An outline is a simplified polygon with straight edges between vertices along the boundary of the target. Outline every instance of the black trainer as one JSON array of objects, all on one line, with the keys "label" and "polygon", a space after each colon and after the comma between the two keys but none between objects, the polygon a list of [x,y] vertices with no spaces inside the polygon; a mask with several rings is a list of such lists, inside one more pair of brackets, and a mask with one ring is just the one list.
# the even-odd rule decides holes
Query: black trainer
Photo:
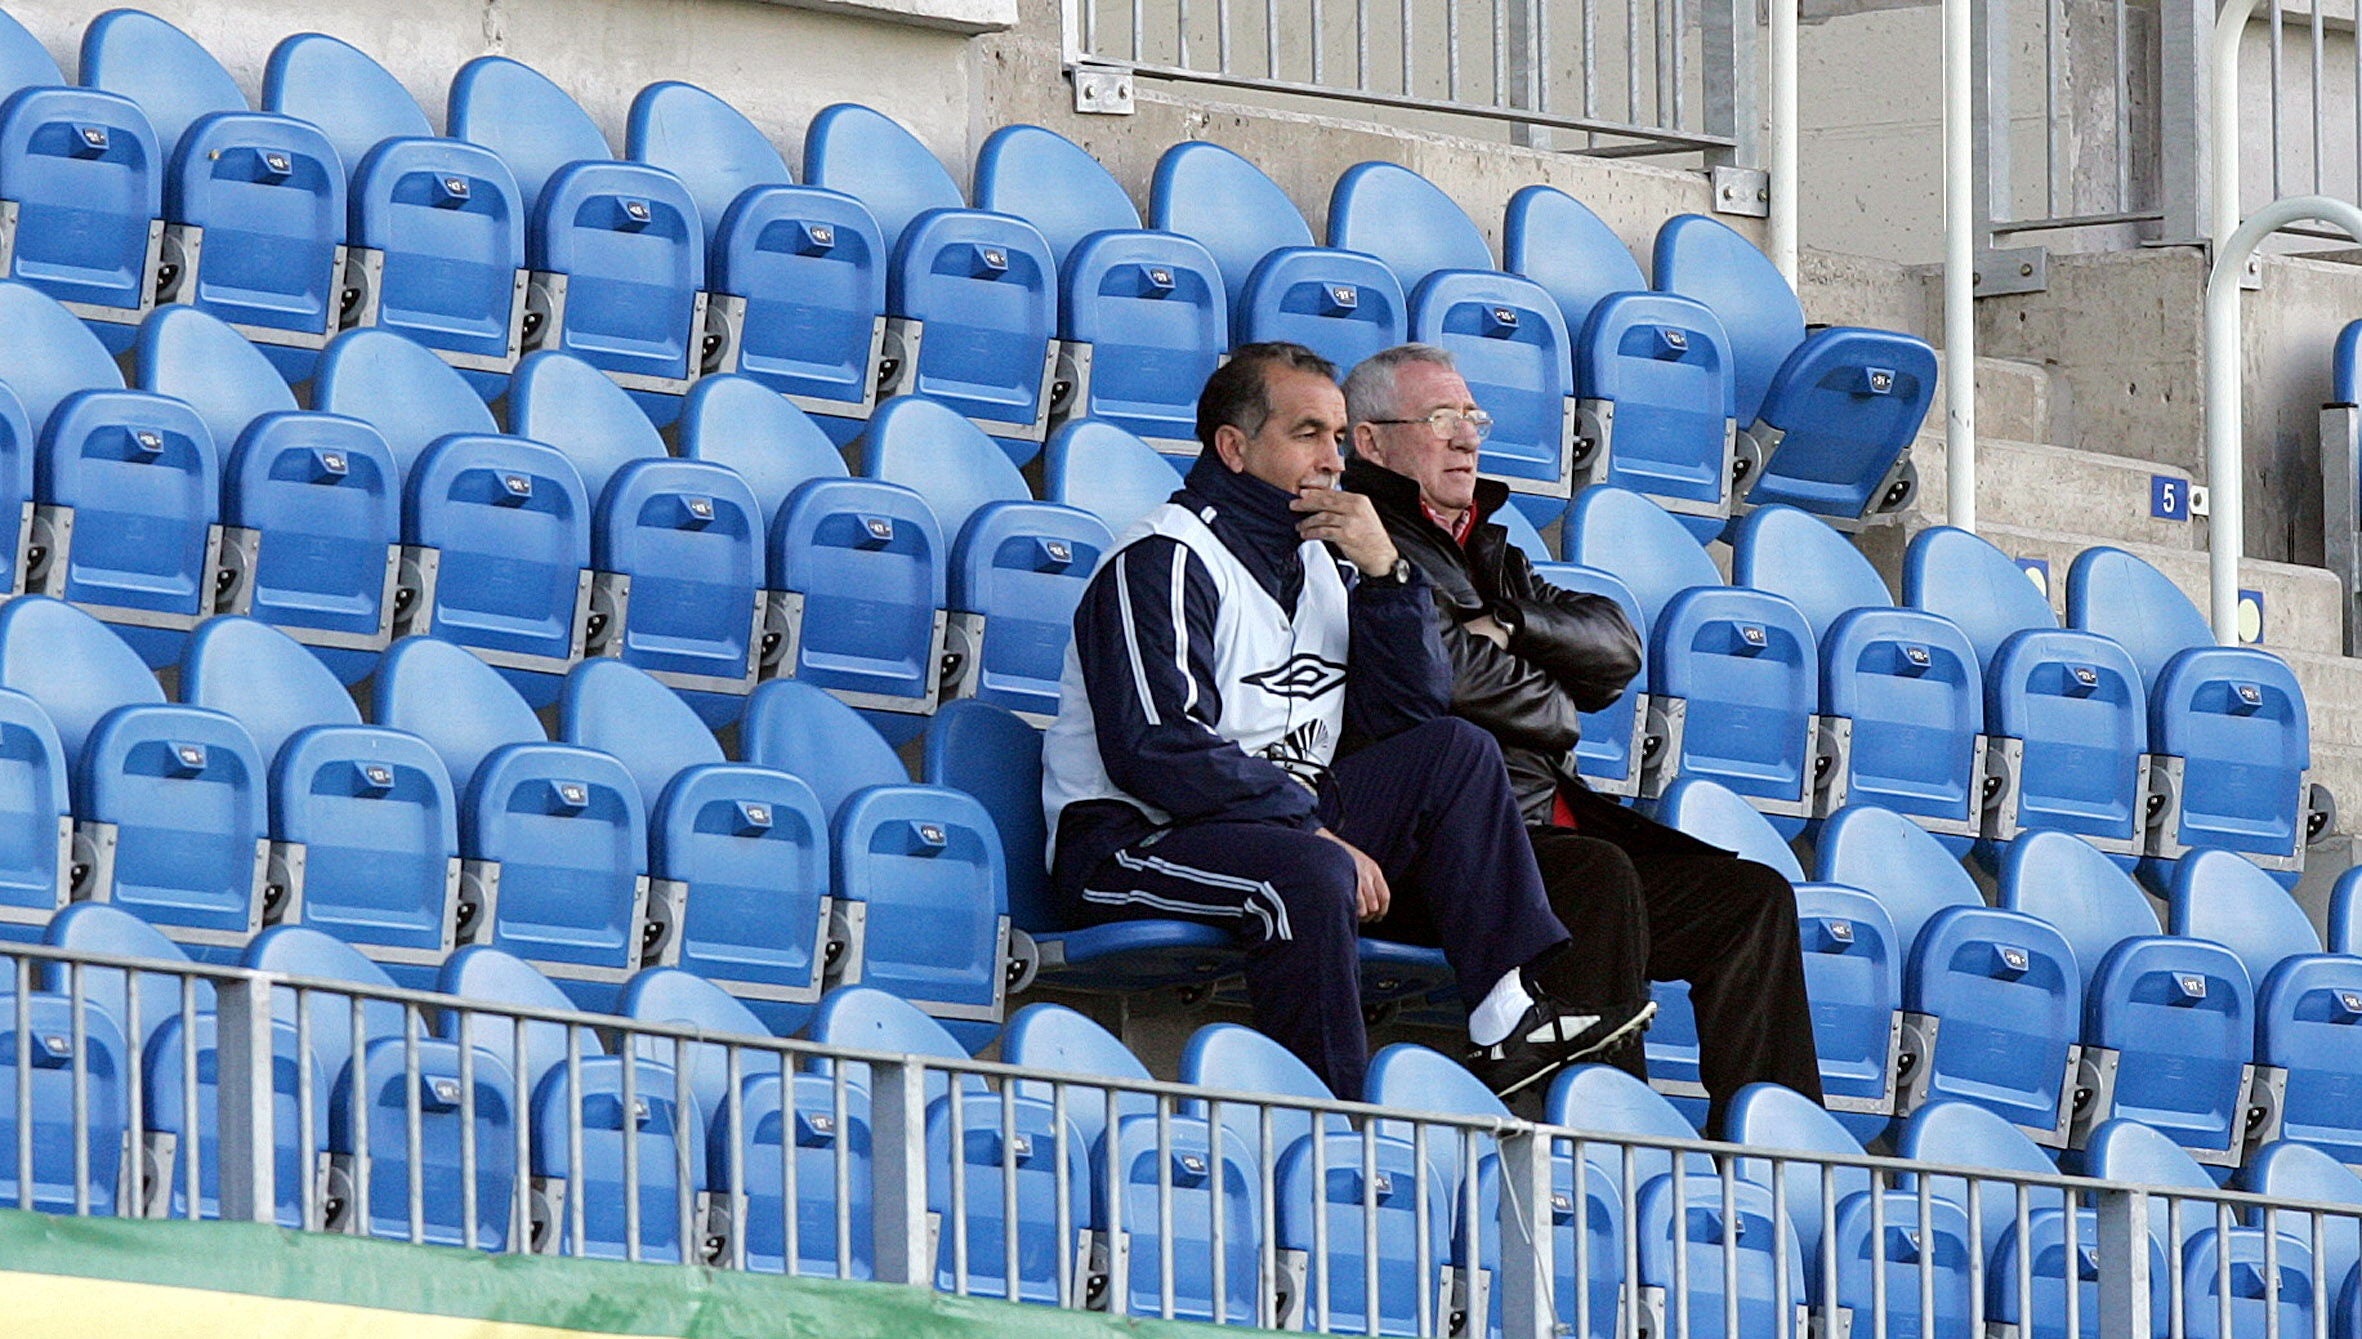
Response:
[{"label": "black trainer", "polygon": [[1602,1014],[1577,1013],[1537,991],[1537,998],[1505,1040],[1490,1046],[1471,1046],[1463,1060],[1464,1066],[1504,1101],[1570,1064],[1597,1057],[1646,1030],[1658,1007],[1652,998],[1635,1007]]}]

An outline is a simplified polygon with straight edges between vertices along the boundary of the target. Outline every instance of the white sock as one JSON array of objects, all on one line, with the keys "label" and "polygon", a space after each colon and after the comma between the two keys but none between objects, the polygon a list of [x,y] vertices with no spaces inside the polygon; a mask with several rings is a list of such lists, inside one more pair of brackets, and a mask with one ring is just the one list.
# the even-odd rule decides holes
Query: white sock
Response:
[{"label": "white sock", "polygon": [[1480,1047],[1496,1045],[1508,1037],[1534,1002],[1522,979],[1522,971],[1513,968],[1499,979],[1484,998],[1469,1014],[1468,1029],[1472,1043]]}]

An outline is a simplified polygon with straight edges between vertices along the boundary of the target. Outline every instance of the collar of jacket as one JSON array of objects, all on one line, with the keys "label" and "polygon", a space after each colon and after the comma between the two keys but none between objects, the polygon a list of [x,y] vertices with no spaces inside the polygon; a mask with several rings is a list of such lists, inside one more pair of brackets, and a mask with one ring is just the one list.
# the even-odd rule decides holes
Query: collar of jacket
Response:
[{"label": "collar of jacket", "polygon": [[1273,598],[1292,616],[1305,578],[1298,550],[1304,541],[1297,528],[1302,517],[1290,508],[1295,495],[1243,472],[1230,470],[1210,448],[1199,455],[1173,500],[1195,512]]},{"label": "collar of jacket", "polygon": [[[1420,504],[1421,495],[1416,481],[1357,456],[1348,460],[1342,482],[1346,488],[1369,496],[1376,507],[1390,518],[1414,521],[1429,528],[1448,542],[1451,534],[1429,518]],[[1479,478],[1474,486],[1472,539],[1476,528],[1485,525],[1510,496],[1508,486],[1498,480]]]}]

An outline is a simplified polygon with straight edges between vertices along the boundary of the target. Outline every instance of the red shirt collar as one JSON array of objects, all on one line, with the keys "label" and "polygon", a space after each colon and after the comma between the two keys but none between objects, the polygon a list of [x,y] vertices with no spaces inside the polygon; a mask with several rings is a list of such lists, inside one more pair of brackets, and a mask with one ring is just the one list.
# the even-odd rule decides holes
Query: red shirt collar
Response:
[{"label": "red shirt collar", "polygon": [[1444,517],[1422,499],[1419,504],[1424,515],[1432,522],[1449,533],[1456,544],[1464,546],[1473,529],[1477,516],[1473,507],[1464,510],[1456,523],[1446,521]]}]

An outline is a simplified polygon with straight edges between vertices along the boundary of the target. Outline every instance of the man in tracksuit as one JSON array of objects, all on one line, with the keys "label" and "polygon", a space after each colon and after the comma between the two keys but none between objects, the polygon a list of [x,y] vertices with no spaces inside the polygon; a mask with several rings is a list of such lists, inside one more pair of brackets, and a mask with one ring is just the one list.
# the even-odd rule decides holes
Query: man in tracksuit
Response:
[{"label": "man in tracksuit", "polygon": [[[1484,727],[1501,745],[1555,914],[1572,932],[1579,950],[1567,959],[1583,976],[1560,996],[1587,1012],[1614,1012],[1647,995],[1650,979],[1689,981],[1714,1131],[1730,1098],[1749,1082],[1772,1080],[1818,1100],[1821,1090],[1802,967],[1793,891],[1780,873],[1667,828],[1589,791],[1574,770],[1579,714],[1612,704],[1641,667],[1639,639],[1613,600],[1561,590],[1542,580],[1492,517],[1508,498],[1504,484],[1477,478],[1479,448],[1491,425],[1443,349],[1411,344],[1373,355],[1345,381],[1355,454],[1344,473],[1344,486],[1371,499],[1396,546],[1428,579],[1454,670],[1453,714]],[[1645,1078],[1636,1044],[1607,1057]]]},{"label": "man in tracksuit", "polygon": [[[1052,890],[1080,921],[1179,916],[1235,930],[1246,948],[1246,979],[1258,1026],[1303,1059],[1340,1097],[1359,1098],[1367,1059],[1356,947],[1361,924],[1374,923],[1389,939],[1441,945],[1471,1005],[1469,1065],[1504,1096],[1532,1088],[1569,1061],[1598,1052],[1646,1024],[1646,1001],[1613,1013],[1568,1008],[1560,991],[1582,982],[1566,929],[1551,913],[1497,745],[1481,730],[1448,715],[1452,672],[1439,641],[1426,580],[1401,557],[1366,498],[1336,489],[1347,419],[1334,367],[1300,345],[1245,345],[1208,381],[1197,408],[1201,455],[1178,493],[1131,528],[1095,574],[1077,608],[1057,716],[1044,741],[1044,799],[1052,840]],[[1348,731],[1373,743],[1339,761],[1338,744]]]}]

